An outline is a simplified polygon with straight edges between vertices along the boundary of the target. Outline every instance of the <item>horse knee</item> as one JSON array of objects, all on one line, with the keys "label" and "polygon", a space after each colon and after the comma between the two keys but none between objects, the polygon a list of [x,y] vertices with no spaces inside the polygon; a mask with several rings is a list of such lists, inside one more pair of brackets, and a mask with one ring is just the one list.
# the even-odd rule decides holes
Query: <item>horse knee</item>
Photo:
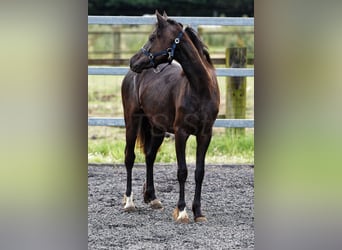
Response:
[{"label": "horse knee", "polygon": [[198,182],[202,182],[204,177],[205,172],[204,169],[196,169],[195,172],[195,181]]},{"label": "horse knee", "polygon": [[128,153],[126,153],[125,158],[125,164],[126,168],[132,168],[134,164],[135,158],[135,154],[134,152],[130,154]]},{"label": "horse knee", "polygon": [[145,157],[147,166],[149,166],[153,164],[155,160],[156,154],[155,154],[148,152]]}]

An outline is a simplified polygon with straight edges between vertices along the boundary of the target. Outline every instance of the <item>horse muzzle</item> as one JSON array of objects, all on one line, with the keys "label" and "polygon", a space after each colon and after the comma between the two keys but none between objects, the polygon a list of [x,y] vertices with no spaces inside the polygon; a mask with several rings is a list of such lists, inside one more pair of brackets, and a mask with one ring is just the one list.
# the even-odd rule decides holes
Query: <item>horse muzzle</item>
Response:
[{"label": "horse muzzle", "polygon": [[140,53],[139,53],[135,55],[130,59],[130,66],[131,70],[137,73],[140,73],[145,69],[151,68],[154,65],[151,65],[150,60],[142,54]]}]

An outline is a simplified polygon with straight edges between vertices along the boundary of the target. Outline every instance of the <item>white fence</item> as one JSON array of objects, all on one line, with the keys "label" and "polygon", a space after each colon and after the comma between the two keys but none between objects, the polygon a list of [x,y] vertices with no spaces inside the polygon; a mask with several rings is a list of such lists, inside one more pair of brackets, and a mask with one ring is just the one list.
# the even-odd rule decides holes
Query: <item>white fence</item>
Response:
[{"label": "white fence", "polygon": [[[237,26],[254,26],[254,18],[211,17],[170,17],[185,25],[189,25],[196,29],[200,25],[214,25]],[[153,24],[157,21],[155,16],[139,16],[141,17],[133,16],[88,16],[88,24],[124,25],[140,25]],[[217,119],[214,125],[216,127],[220,127],[249,128],[254,128],[254,119]],[[88,66],[88,75],[125,75],[129,69],[128,67],[102,67]],[[254,68],[216,68],[217,76],[225,76],[234,77],[238,76],[245,77],[254,77]],[[88,126],[116,126],[123,127],[125,126],[123,118],[112,118],[88,117]]]}]

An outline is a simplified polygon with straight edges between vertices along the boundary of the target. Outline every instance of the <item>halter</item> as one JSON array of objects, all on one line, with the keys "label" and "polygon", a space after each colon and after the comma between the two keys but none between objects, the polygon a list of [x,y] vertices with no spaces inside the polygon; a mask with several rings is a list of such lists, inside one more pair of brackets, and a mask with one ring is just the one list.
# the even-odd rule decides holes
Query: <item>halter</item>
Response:
[{"label": "halter", "polygon": [[155,62],[154,59],[158,56],[168,55],[168,62],[170,65],[174,57],[174,54],[177,44],[179,44],[181,37],[182,39],[183,33],[181,30],[178,35],[175,39],[173,43],[170,47],[165,50],[159,52],[153,53],[150,52],[145,49],[144,47],[141,49],[144,55],[145,55],[150,58],[150,63],[153,67],[155,66]]}]

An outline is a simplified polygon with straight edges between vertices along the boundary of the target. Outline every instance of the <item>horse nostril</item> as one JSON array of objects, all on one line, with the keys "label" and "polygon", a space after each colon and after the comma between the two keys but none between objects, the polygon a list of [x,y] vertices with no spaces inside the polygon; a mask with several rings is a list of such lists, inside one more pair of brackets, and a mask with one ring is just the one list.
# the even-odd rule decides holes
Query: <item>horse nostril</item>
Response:
[{"label": "horse nostril", "polygon": [[131,60],[130,62],[130,67],[133,71],[134,68],[136,68],[136,64],[134,64]]},{"label": "horse nostril", "polygon": [[139,65],[138,64],[130,63],[130,69],[135,72],[138,73],[142,72],[139,70]]}]

